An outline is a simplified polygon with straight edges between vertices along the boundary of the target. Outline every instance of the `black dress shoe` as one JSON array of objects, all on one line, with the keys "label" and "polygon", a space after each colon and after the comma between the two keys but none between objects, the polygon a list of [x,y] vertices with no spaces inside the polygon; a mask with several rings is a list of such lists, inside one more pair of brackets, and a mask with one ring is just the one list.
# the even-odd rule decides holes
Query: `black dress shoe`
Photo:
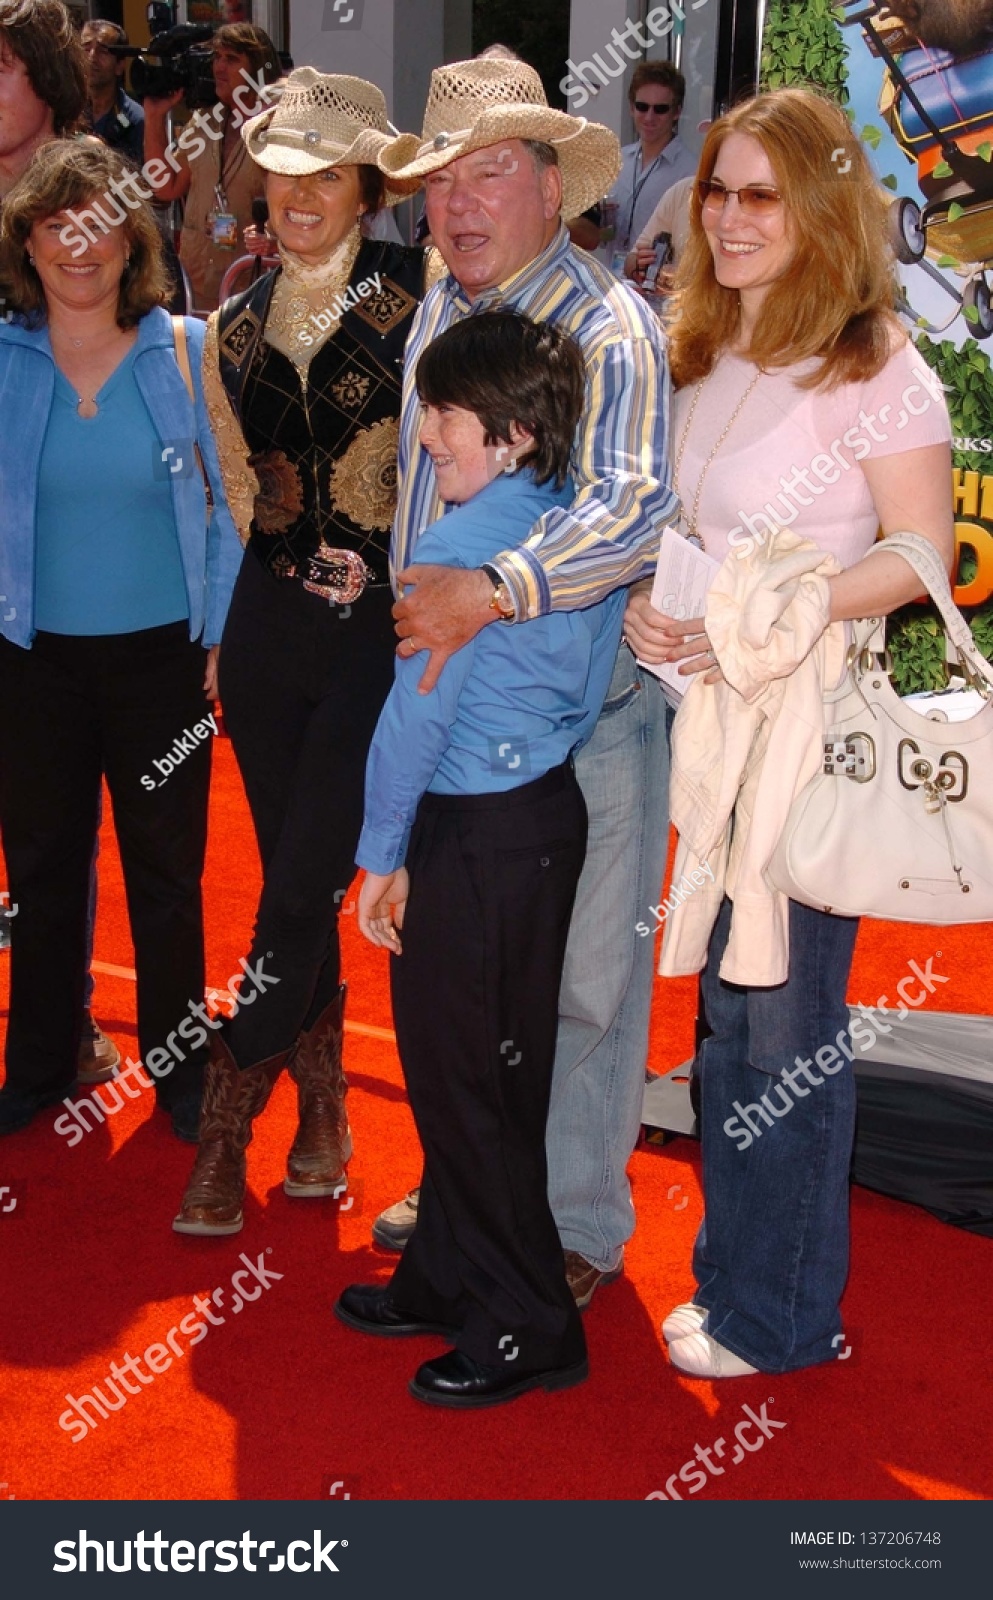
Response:
[{"label": "black dress shoe", "polygon": [[456,1348],[439,1358],[423,1364],[409,1384],[410,1394],[429,1404],[459,1408],[474,1408],[505,1403],[539,1387],[549,1391],[570,1387],[584,1380],[589,1375],[587,1358],[570,1367],[559,1367],[517,1376],[513,1372],[482,1364]]},{"label": "black dress shoe", "polygon": [[28,1126],[38,1112],[61,1101],[72,1093],[77,1084],[74,1079],[64,1086],[38,1094],[27,1094],[5,1088],[0,1094],[0,1135],[11,1134]]},{"label": "black dress shoe", "polygon": [[356,1284],[345,1289],[333,1308],[334,1314],[349,1327],[371,1334],[394,1337],[427,1334],[437,1334],[450,1339],[455,1337],[459,1330],[450,1326],[428,1322],[398,1308],[391,1300],[387,1288],[381,1286]]}]

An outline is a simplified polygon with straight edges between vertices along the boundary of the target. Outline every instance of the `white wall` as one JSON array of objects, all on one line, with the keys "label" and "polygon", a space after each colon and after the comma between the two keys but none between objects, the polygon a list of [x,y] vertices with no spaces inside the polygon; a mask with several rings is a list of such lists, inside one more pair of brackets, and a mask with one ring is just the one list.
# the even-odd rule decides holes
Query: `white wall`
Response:
[{"label": "white wall", "polygon": [[390,118],[401,131],[420,131],[431,71],[446,59],[446,50],[468,48],[471,23],[471,0],[290,0],[290,50],[297,65],[309,64],[324,72],[355,74],[377,84],[385,93]]}]

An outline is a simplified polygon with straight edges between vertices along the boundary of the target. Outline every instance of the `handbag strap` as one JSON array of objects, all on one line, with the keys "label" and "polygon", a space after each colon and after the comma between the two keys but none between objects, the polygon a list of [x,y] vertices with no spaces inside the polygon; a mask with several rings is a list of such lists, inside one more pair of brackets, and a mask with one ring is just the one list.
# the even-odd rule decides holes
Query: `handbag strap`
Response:
[{"label": "handbag strap", "polygon": [[[947,573],[935,546],[925,536],[901,530],[887,536],[868,553],[887,552],[899,554],[912,568],[926,588],[940,613],[946,632],[961,660],[979,682],[993,690],[993,666],[980,652],[966,620],[954,602]],[[873,649],[873,640],[886,624],[876,619],[867,619],[856,625],[856,641],[862,649]],[[867,628],[869,633],[859,638],[859,631]]]},{"label": "handbag strap", "polygon": [[[184,316],[174,314],[171,318],[174,337],[175,357],[195,412],[196,406],[196,397],[189,354],[187,331]],[[213,504],[212,492],[198,442],[194,439],[193,446],[194,452],[204,485],[208,509],[208,513]]]},{"label": "handbag strap", "polygon": [[171,318],[173,329],[176,360],[184,380],[191,401],[195,407],[196,399],[189,354],[187,332],[184,316],[174,314]]}]

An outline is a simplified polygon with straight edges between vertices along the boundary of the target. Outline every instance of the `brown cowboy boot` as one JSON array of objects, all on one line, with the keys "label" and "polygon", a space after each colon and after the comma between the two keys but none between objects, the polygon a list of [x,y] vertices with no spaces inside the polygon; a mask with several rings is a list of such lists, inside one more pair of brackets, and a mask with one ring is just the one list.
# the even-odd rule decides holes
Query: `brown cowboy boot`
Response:
[{"label": "brown cowboy boot", "polygon": [[309,1031],[301,1033],[287,1067],[298,1088],[299,1127],[288,1157],[284,1191],[292,1197],[324,1197],[343,1193],[347,1186],[345,1164],[352,1154],[352,1142],[344,1102],[348,1087],[342,1068],[343,1017],[346,988],[343,984]]},{"label": "brown cowboy boot", "polygon": [[210,1039],[210,1056],[203,1093],[198,1154],[173,1229],[180,1233],[204,1236],[225,1236],[239,1232],[243,1225],[242,1209],[246,1183],[246,1149],[252,1138],[252,1123],[266,1105],[289,1052],[281,1052],[245,1070],[240,1070],[219,1032],[214,1031]]}]

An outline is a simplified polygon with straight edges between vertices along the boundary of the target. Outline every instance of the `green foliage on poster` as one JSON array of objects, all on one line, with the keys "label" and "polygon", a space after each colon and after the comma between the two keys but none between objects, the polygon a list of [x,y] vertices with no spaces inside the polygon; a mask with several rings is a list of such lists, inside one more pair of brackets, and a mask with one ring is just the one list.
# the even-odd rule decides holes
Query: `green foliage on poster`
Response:
[{"label": "green foliage on poster", "polygon": [[[763,40],[763,86],[769,89],[797,85],[816,86],[847,108],[848,103],[845,37],[839,25],[841,14],[831,0],[770,0]],[[919,333],[915,340],[924,358],[945,384],[954,435],[963,439],[990,433],[993,423],[993,378],[989,359],[970,338],[960,350],[948,339],[937,344]],[[914,603],[895,612],[888,621],[888,639],[895,685],[901,694],[937,689],[946,682],[944,629],[933,607]],[[969,622],[979,649],[989,658],[993,652],[993,599],[974,611]],[[967,470],[989,471],[992,457],[956,451],[956,464]],[[959,581],[964,584],[974,577],[976,562],[968,547],[963,553]],[[862,130],[863,140],[872,150],[882,141],[879,130],[871,125]],[[897,187],[893,177],[880,179],[889,188]]]},{"label": "green foliage on poster", "polygon": [[771,0],[767,13],[763,38],[762,78],[764,87],[771,89],[800,85],[816,85],[844,106],[848,103],[845,42],[838,24],[838,10],[829,0]]},{"label": "green foliage on poster", "polygon": [[[917,335],[915,342],[923,358],[944,384],[954,437],[973,439],[988,432],[993,424],[993,373],[989,358],[973,339],[966,340],[960,350],[950,339],[937,342],[924,335]],[[945,650],[943,629],[933,608],[913,604],[895,613],[890,621],[890,645],[894,666],[894,681],[901,694],[937,688],[945,682]],[[978,647],[988,659],[993,655],[993,599],[974,610],[968,620]],[[988,454],[955,451],[956,466],[966,471],[988,472],[991,463]],[[964,585],[974,578],[977,564],[972,550],[964,549],[958,581]]]}]

